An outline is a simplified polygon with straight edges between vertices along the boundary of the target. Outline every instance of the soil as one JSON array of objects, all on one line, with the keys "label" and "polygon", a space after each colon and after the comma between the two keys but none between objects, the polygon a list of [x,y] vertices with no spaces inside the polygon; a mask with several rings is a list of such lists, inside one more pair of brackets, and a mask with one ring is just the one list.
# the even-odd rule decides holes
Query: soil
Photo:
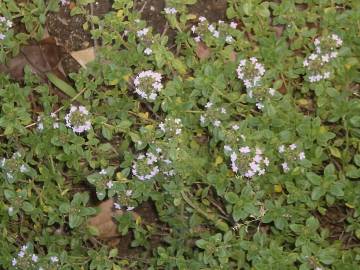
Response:
[{"label": "soil", "polygon": [[343,205],[333,205],[335,206],[329,206],[324,216],[317,212],[316,211],[315,215],[318,219],[322,228],[327,229],[330,233],[329,240],[333,241],[340,240],[342,243],[345,249],[351,248],[355,246],[360,246],[360,240],[355,236],[351,233],[345,231],[347,223],[345,220],[353,214],[353,210],[348,208]]},{"label": "soil", "polygon": [[[144,226],[150,225],[159,226],[163,226],[158,217],[154,204],[150,201],[149,201],[142,204],[138,207],[134,209],[134,212],[139,215]],[[120,256],[130,256],[134,257],[138,255],[141,248],[135,248],[131,247],[131,243],[134,238],[132,232],[120,238],[121,239],[120,243],[117,247],[119,251]],[[160,243],[162,239],[157,236],[152,236],[149,240],[150,245],[151,249],[155,249]]]},{"label": "soil", "polygon": [[67,74],[78,71],[80,69],[80,65],[70,56],[69,52],[84,49],[92,46],[92,41],[91,36],[89,32],[83,29],[83,25],[86,21],[85,17],[80,15],[74,16],[70,16],[70,7],[61,7],[58,13],[49,13],[47,17],[46,26],[49,35],[55,38],[58,45],[64,48],[65,52],[62,59],[62,65],[65,72]]},{"label": "soil", "polygon": [[167,22],[165,17],[161,12],[164,10],[165,6],[165,2],[162,0],[143,0],[139,1],[135,1],[135,9],[142,13],[141,14],[142,19],[146,20],[151,27],[152,27],[155,32],[159,33],[163,33],[164,30]]},{"label": "soil", "polygon": [[[97,242],[101,242],[101,243],[113,248],[117,247],[119,256],[123,258],[136,258],[144,251],[145,251],[143,247],[132,247],[131,244],[134,239],[134,235],[131,229],[126,235],[119,235],[116,231],[116,221],[110,222],[111,216],[114,212],[108,212],[104,211],[102,215],[100,221],[104,220],[105,223],[101,223],[100,227],[104,227],[102,229],[99,228],[103,235],[95,241],[92,239],[91,241],[93,245],[97,245]],[[145,228],[149,226],[153,227],[158,234],[152,234],[148,240],[150,249],[147,250],[152,250],[159,246],[162,241],[161,236],[160,237],[161,232],[167,228],[165,224],[161,223],[159,219],[154,205],[152,201],[148,201],[143,203],[132,211],[134,217],[139,216],[141,221],[141,225]],[[99,223],[98,219],[96,222]],[[100,226],[98,224],[96,227]],[[103,202],[103,204],[107,202]],[[106,229],[104,232],[105,227]]]},{"label": "soil", "polygon": [[[150,27],[152,27],[154,32],[162,34],[165,31],[169,39],[168,43],[170,48],[174,44],[176,33],[174,30],[168,28],[168,24],[166,19],[162,12],[166,6],[164,0],[141,0],[139,1],[135,1],[135,7],[141,14],[142,19],[147,21]],[[188,6],[189,12],[190,13],[198,16],[196,17],[204,16],[211,22],[216,22],[219,20],[225,20],[226,18],[227,0],[198,0],[196,4]]]},{"label": "soil", "polygon": [[216,22],[220,20],[226,20],[226,18],[227,0],[198,0],[196,4],[189,6],[189,12],[198,16],[203,16],[207,18],[210,22]]},{"label": "soil", "polygon": [[59,13],[49,13],[47,17],[46,25],[49,35],[56,38],[58,43],[62,45],[67,51],[74,51],[84,49],[88,47],[91,43],[91,37],[89,32],[84,30],[83,26],[86,21],[85,16],[78,15],[74,16],[70,16],[70,9],[67,7],[63,7],[59,9]]},{"label": "soil", "polygon": [[[50,13],[47,17],[46,26],[49,36],[55,38],[61,57],[61,62],[65,75],[72,72],[76,72],[80,69],[80,65],[70,56],[69,52],[84,49],[93,46],[93,42],[90,35],[89,30],[84,30],[83,26],[86,21],[85,17],[81,15],[74,16],[70,16],[70,6],[61,7],[59,13]],[[351,211],[344,206],[334,206],[329,207],[325,215],[315,213],[322,227],[329,230],[331,240],[340,240],[344,243],[344,248],[349,248],[355,245],[360,245],[360,240],[350,233],[345,232],[346,224],[346,218],[351,216]],[[146,20],[156,33],[163,33],[165,30],[170,39],[170,45],[174,41],[176,33],[167,28],[167,22],[162,12],[165,7],[165,0],[139,0],[135,2],[135,8],[141,13],[142,19]],[[205,17],[211,22],[216,22],[220,20],[226,20],[227,0],[198,0],[195,5],[188,6],[189,12],[196,15]],[[145,202],[134,210],[141,217],[143,225],[154,225],[161,228],[166,228],[165,224],[161,223],[158,217],[154,204],[151,202]],[[132,248],[131,243],[133,239],[132,232],[120,238],[120,244],[117,245],[120,257],[136,257],[139,253],[140,248]],[[111,0],[99,0],[90,8],[93,14],[101,17],[111,10]],[[160,244],[162,240],[160,236],[154,236],[150,241],[150,245],[154,248]],[[202,136],[195,139],[204,144],[209,138]],[[275,29],[279,36],[283,30],[282,26]],[[87,189],[95,197],[93,190],[85,185],[83,188]],[[19,31],[24,31],[23,26],[19,23],[17,27]],[[267,226],[262,229],[268,231]]]}]

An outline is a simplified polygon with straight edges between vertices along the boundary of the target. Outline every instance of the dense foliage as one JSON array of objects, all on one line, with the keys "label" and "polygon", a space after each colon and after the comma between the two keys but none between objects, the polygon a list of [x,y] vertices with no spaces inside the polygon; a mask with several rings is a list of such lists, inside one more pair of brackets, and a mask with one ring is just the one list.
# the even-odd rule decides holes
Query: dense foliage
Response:
[{"label": "dense foliage", "polygon": [[[207,19],[190,14],[186,9],[197,0],[168,0],[163,16],[167,18],[170,31],[177,34],[171,47],[166,33],[155,33],[140,16],[130,0],[114,0],[112,11],[102,18],[87,14],[89,22],[95,26],[91,33],[98,43],[96,60],[80,71],[70,75],[77,94],[66,99],[56,96],[49,85],[26,69],[23,82],[12,81],[8,75],[0,74],[0,96],[1,102],[0,125],[1,135],[0,186],[0,266],[4,269],[274,269],[288,270],[327,269],[355,270],[360,268],[360,102],[359,98],[360,2],[348,0],[297,0],[265,2],[258,0],[228,0],[227,21],[211,22]],[[58,1],[21,1],[5,0],[0,3],[0,12],[4,19],[0,21],[0,61],[8,61],[26,40],[41,38],[46,13],[58,11]],[[132,247],[141,247],[135,256],[129,257],[104,244],[94,245],[89,239],[98,235],[97,227],[87,225],[87,219],[97,213],[96,202],[116,198],[114,208],[123,210],[123,214],[116,217],[119,232],[124,235],[133,232]],[[335,207],[346,211],[342,235],[334,238],[332,228],[321,220]],[[132,214],[146,201],[154,203],[160,222],[144,225],[141,216]],[[19,17],[26,27],[26,32],[17,33],[7,21]],[[78,0],[74,13],[87,13],[84,5],[94,1]],[[34,96],[41,111],[33,111]],[[162,239],[154,245],[152,239],[160,234]]]}]

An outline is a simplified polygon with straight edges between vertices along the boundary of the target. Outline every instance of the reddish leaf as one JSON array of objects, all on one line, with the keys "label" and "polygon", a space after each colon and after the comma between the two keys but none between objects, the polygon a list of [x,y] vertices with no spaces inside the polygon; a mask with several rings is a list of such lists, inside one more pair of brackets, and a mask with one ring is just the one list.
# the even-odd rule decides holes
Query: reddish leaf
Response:
[{"label": "reddish leaf", "polygon": [[272,27],[275,33],[277,39],[278,37],[278,40],[281,36],[283,32],[285,27],[283,26],[285,25],[276,25]]},{"label": "reddish leaf", "polygon": [[196,50],[196,54],[199,58],[201,60],[206,59],[210,56],[211,52],[210,48],[207,47],[204,43],[200,42],[196,43],[198,44]]}]

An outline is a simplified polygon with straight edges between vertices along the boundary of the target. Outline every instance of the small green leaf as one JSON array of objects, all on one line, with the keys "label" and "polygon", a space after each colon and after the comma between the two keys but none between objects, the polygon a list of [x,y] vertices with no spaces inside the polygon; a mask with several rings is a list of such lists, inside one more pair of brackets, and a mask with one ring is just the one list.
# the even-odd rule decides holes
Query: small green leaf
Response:
[{"label": "small green leaf", "polygon": [[341,158],[341,153],[339,149],[335,147],[331,146],[329,148],[331,155],[337,158]]},{"label": "small green leaf", "polygon": [[307,174],[306,172],[306,176],[309,181],[313,184],[316,185],[320,185],[321,183],[322,178],[318,175],[312,172],[308,172]]},{"label": "small green leaf", "polygon": [[250,16],[252,14],[252,10],[253,6],[252,3],[248,2],[243,5],[243,10],[245,14],[245,15]]},{"label": "small green leaf", "polygon": [[28,213],[33,211],[34,209],[33,205],[28,202],[24,202],[22,208],[25,212],[29,212]]},{"label": "small green leaf", "polygon": [[203,239],[200,239],[195,242],[196,246],[202,249],[206,249],[206,247],[208,243],[208,242]]},{"label": "small green leaf", "polygon": [[360,169],[354,166],[354,165],[350,165],[345,168],[346,175],[347,177],[355,179],[360,178]]},{"label": "small green leaf", "polygon": [[319,260],[323,263],[329,265],[333,263],[335,261],[336,257],[336,250],[335,250],[331,248],[326,248],[328,249],[323,249],[319,251],[318,256]]},{"label": "small green leaf", "polygon": [[93,226],[88,226],[89,233],[93,236],[98,236],[100,233],[97,227]]},{"label": "small green leaf", "polygon": [[235,204],[238,200],[239,199],[237,194],[236,194],[233,192],[229,192],[225,194],[225,196],[226,200],[232,204]]},{"label": "small green leaf", "polygon": [[59,211],[64,214],[64,213],[68,213],[70,209],[70,204],[68,203],[62,203],[59,208]]},{"label": "small green leaf", "polygon": [[69,218],[69,225],[71,229],[72,227],[72,229],[79,226],[82,223],[83,219],[81,216],[74,214],[75,215],[70,215]]},{"label": "small green leaf", "polygon": [[116,248],[112,249],[111,249],[109,253],[109,258],[113,258],[117,256],[118,254],[118,249]]},{"label": "small green leaf", "polygon": [[355,127],[360,127],[360,116],[358,115],[356,116],[352,116],[354,117],[350,118],[350,123]]},{"label": "small green leaf", "polygon": [[354,161],[356,165],[360,167],[360,154],[356,154],[354,157]]},{"label": "small green leaf", "polygon": [[339,183],[335,183],[335,184],[331,186],[330,191],[331,194],[335,196],[340,197],[344,196],[344,192],[341,184]]},{"label": "small green leaf", "polygon": [[[76,90],[64,81],[60,79],[54,74],[50,72],[46,74],[48,79],[52,83],[59,89],[67,95],[72,98],[74,98],[77,94]],[[77,100],[78,101],[84,105],[85,104],[84,100],[80,97],[78,97]]]},{"label": "small green leaf", "polygon": [[319,222],[316,218],[312,216],[313,217],[308,218],[306,221],[306,225],[310,230],[314,231],[318,229],[319,227]]},{"label": "small green leaf", "polygon": [[314,188],[311,195],[311,199],[316,201],[320,199],[325,193],[322,188],[323,187],[318,186]]}]

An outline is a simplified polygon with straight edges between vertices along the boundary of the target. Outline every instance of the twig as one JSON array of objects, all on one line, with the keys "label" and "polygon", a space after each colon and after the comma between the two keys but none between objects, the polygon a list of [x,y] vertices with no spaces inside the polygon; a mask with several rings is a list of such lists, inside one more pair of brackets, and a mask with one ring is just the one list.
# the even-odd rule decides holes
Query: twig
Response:
[{"label": "twig", "polygon": [[168,25],[169,27],[168,22],[167,20],[166,23],[164,27],[164,29],[161,35],[162,38],[166,33],[168,30]]},{"label": "twig", "polygon": [[[94,32],[95,31],[95,27],[93,21],[92,23],[92,18],[94,15],[94,10],[93,3],[90,3],[90,10],[91,18],[90,22],[91,24],[91,28]],[[97,39],[94,37],[93,36],[94,48],[96,52],[98,46],[97,45]]]},{"label": "twig", "polygon": [[222,212],[222,215],[229,221],[233,221],[229,219],[229,216],[227,212],[226,214],[226,210],[225,212],[223,208],[214,201],[211,199],[207,198],[208,200],[214,207],[218,209],[221,214]]},{"label": "twig", "polygon": [[152,123],[157,122],[153,120],[140,115],[139,114],[132,111],[128,111],[128,113],[133,115],[144,120],[149,122]]},{"label": "twig", "polygon": [[147,1],[145,1],[142,7],[139,11],[139,13],[142,13],[146,6],[147,5]]},{"label": "twig", "polygon": [[181,194],[185,202],[201,215],[209,220],[213,220],[213,217],[211,216],[196,205],[195,205],[185,193],[184,191],[181,191]]}]

